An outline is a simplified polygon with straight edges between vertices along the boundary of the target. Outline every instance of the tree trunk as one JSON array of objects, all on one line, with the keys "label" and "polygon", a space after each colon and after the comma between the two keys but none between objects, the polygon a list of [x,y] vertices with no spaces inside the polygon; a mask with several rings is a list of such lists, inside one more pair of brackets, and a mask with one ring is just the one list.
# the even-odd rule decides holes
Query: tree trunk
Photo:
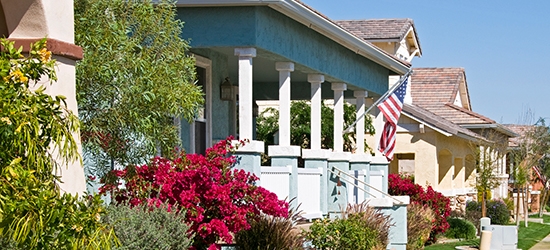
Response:
[{"label": "tree trunk", "polygon": [[483,191],[482,196],[482,205],[481,209],[482,213],[482,217],[486,217],[486,191]]},{"label": "tree trunk", "polygon": [[519,227],[520,221],[519,215],[520,203],[520,190],[519,185],[515,184],[516,194],[516,207],[515,216],[516,226]]},{"label": "tree trunk", "polygon": [[[547,191],[545,187],[543,187],[541,191],[539,202],[539,217],[542,217],[544,208],[545,208],[546,201]],[[545,184],[544,184],[545,186],[547,185]]]},{"label": "tree trunk", "polygon": [[525,227],[528,227],[529,225],[528,218],[529,220],[529,209],[527,209],[527,184],[525,184],[525,186],[523,189],[523,218],[525,225]]}]

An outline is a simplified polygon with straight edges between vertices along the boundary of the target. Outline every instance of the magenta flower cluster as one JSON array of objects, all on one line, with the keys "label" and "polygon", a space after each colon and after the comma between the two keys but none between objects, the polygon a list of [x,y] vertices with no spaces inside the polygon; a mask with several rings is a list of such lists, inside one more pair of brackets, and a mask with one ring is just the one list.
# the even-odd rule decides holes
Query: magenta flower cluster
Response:
[{"label": "magenta flower cluster", "polygon": [[151,205],[159,206],[164,203],[168,203],[171,209],[176,209],[182,213],[185,222],[192,223],[191,229],[194,234],[194,246],[198,249],[216,249],[220,247],[214,243],[221,241],[232,244],[234,233],[251,228],[249,222],[262,213],[279,217],[288,217],[288,202],[279,200],[275,194],[254,184],[259,179],[254,175],[243,170],[231,169],[235,162],[235,156],[228,156],[234,149],[231,143],[231,137],[206,150],[205,155],[191,154],[181,154],[174,159],[155,157],[148,165],[127,167],[123,170],[114,170],[101,181],[106,184],[100,189],[100,193],[110,193],[117,202],[129,202],[132,206],[144,203]]},{"label": "magenta flower cluster", "polygon": [[413,178],[409,176],[403,176],[396,174],[390,174],[388,177],[388,193],[392,195],[406,195],[410,196],[411,203],[419,204],[430,207],[435,212],[435,219],[430,236],[430,242],[435,242],[437,234],[444,233],[449,228],[449,224],[446,219],[450,216],[451,209],[450,206],[450,200],[442,194],[436,191],[429,185],[425,190],[422,186],[415,184]]}]

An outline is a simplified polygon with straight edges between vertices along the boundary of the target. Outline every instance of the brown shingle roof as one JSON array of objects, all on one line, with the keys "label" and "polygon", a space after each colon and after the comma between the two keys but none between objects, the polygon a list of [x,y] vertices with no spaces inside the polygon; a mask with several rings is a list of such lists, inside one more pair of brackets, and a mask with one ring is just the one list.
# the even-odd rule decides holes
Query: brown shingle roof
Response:
[{"label": "brown shingle roof", "polygon": [[468,129],[462,127],[442,117],[423,108],[416,105],[404,104],[403,107],[403,113],[406,115],[410,115],[415,117],[432,126],[442,130],[448,133],[459,136],[464,135],[471,140],[476,139],[480,140],[484,140],[484,138],[476,133]]},{"label": "brown shingle roof", "polygon": [[474,124],[495,124],[495,121],[475,112],[453,104],[459,90],[460,84],[465,81],[465,70],[462,68],[414,68],[411,78],[411,95],[413,99],[413,104],[420,106],[449,121],[459,125]]},{"label": "brown shingle roof", "polygon": [[390,39],[402,40],[406,36],[407,32],[414,24],[413,20],[408,18],[402,19],[382,19],[360,20],[343,20],[335,21],[336,23],[362,39],[369,41],[373,40],[382,39]]},{"label": "brown shingle roof", "polygon": [[411,76],[411,95],[415,104],[425,107],[436,105],[437,106],[447,103],[452,103],[458,91],[460,82],[464,80],[464,68],[413,68],[413,73]]},{"label": "brown shingle roof", "polygon": [[439,108],[432,109],[434,113],[435,113],[456,124],[462,125],[463,124],[492,124],[496,123],[495,121],[482,115],[477,113],[455,105],[453,104],[447,103]]},{"label": "brown shingle roof", "polygon": [[508,124],[504,124],[505,127],[519,135],[518,137],[509,138],[509,147],[518,147],[522,141],[523,140],[523,136],[525,136],[528,131],[531,130],[535,129],[535,125],[526,125]]}]

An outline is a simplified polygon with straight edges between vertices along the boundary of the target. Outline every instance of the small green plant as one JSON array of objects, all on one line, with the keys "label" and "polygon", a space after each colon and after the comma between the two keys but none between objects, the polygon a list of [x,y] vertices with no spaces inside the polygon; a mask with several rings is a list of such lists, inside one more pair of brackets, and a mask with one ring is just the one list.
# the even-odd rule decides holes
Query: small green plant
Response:
[{"label": "small green plant", "polygon": [[416,203],[411,203],[407,208],[407,235],[408,239],[407,246],[407,250],[412,250],[423,249],[425,244],[429,239],[430,235],[435,219],[435,215],[433,211],[430,207]]},{"label": "small green plant", "polygon": [[114,249],[122,250],[139,249],[145,250],[152,249],[187,249],[191,245],[193,236],[192,234],[188,233],[190,226],[184,222],[184,217],[174,210],[169,211],[169,206],[165,204],[158,205],[160,206],[143,204],[133,207],[128,204],[121,204],[117,205],[112,205],[107,208],[107,214],[103,221],[112,225],[119,240],[122,246]]},{"label": "small green plant", "polygon": [[342,214],[342,218],[331,221],[327,219],[315,221],[311,227],[309,232],[305,233],[306,239],[310,240],[313,245],[316,249],[336,250],[337,249],[385,249],[388,243],[389,229],[391,225],[390,218],[374,208],[370,207],[364,203],[357,205],[348,205],[347,209]]},{"label": "small green plant", "polygon": [[469,221],[464,219],[458,218],[448,218],[448,221],[450,225],[450,228],[446,231],[445,236],[449,238],[461,239],[463,240],[474,239],[476,235],[476,229],[474,225]]},{"label": "small green plant", "polygon": [[291,250],[296,249],[303,249],[303,245],[304,241],[301,233],[295,226],[296,221],[301,217],[299,215],[294,208],[289,211],[289,217],[277,217],[265,214],[260,214],[254,219],[250,220],[250,229],[238,232],[234,238],[239,250],[272,250],[287,249]]}]

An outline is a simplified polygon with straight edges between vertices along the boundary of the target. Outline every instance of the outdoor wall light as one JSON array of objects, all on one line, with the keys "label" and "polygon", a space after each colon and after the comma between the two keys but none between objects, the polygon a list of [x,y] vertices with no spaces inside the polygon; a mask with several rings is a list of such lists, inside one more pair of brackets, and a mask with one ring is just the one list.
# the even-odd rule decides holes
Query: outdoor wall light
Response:
[{"label": "outdoor wall light", "polygon": [[224,81],[220,86],[220,99],[223,101],[232,101],[233,99],[233,87],[230,81],[229,82],[229,77],[226,77]]}]

